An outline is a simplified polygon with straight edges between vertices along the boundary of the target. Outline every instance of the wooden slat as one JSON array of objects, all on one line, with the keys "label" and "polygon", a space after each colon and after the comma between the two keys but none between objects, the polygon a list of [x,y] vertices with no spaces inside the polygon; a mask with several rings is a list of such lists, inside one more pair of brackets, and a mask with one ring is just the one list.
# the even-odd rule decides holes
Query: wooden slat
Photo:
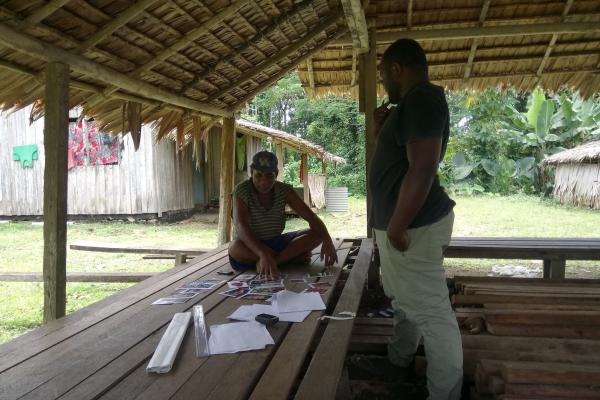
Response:
[{"label": "wooden slat", "polygon": [[[299,387],[295,399],[330,399],[335,396],[351,334],[354,320],[344,320],[340,321],[330,320]],[[362,241],[359,253],[335,308],[334,315],[343,311],[357,312],[372,258],[373,250],[373,242],[370,238]]]},{"label": "wooden slat", "polygon": [[[99,273],[87,273],[68,273],[66,277],[67,282],[140,282],[156,274],[156,273],[147,272]],[[0,281],[25,282],[43,282],[43,277],[41,273],[6,272],[0,274]]]},{"label": "wooden slat", "polygon": [[547,337],[556,338],[571,338],[594,339],[600,339],[600,329],[596,326],[569,326],[547,325],[518,325],[493,323],[486,320],[486,330],[494,335],[505,336]]},{"label": "wooden slat", "polygon": [[597,385],[600,381],[600,365],[576,365],[564,363],[530,362],[511,362],[501,362],[501,371],[503,380],[507,383],[549,384],[550,385],[559,383],[566,385]]},{"label": "wooden slat", "polygon": [[204,249],[183,249],[148,246],[133,246],[110,243],[93,241],[77,241],[70,244],[70,249],[73,250],[89,251],[115,253],[128,253],[151,254],[172,254],[201,255],[210,250]]},{"label": "wooden slat", "polygon": [[[296,324],[292,326],[286,337],[284,344],[278,349],[270,363],[254,389],[250,397],[251,400],[275,399],[286,399],[290,392],[304,362],[304,358],[298,355],[307,353],[317,329],[320,324],[320,316],[324,313],[313,313],[301,324]],[[344,265],[346,258],[351,247],[349,243],[342,243],[338,255],[338,259],[339,265]],[[332,289],[322,296],[326,305],[331,297]],[[335,281],[337,281],[340,272],[340,268],[335,268]]]},{"label": "wooden slat", "polygon": [[[223,298],[215,293],[221,291],[222,285],[211,290],[210,294],[200,294],[187,303],[167,306],[152,306],[151,302],[160,297],[166,297],[183,282],[177,282],[171,285],[164,284],[159,292],[123,312],[89,328],[79,334],[48,349],[34,358],[26,361],[0,375],[0,387],[4,388],[7,398],[18,397],[27,394],[24,398],[37,399],[47,399],[49,392],[59,396],[70,390],[137,344],[146,339],[148,335],[168,325],[174,313],[187,310],[197,303],[212,295],[217,298]],[[209,279],[219,279],[215,271],[207,274],[201,270],[188,276],[186,281],[202,278]],[[34,369],[36,373],[32,375],[25,373]],[[153,348],[145,356],[150,357]]]},{"label": "wooden slat", "polygon": [[0,373],[55,345],[80,332],[126,309],[132,312],[136,312],[136,305],[145,299],[156,294],[165,286],[175,284],[206,267],[208,272],[213,268],[221,268],[222,264],[211,265],[220,260],[224,262],[227,254],[223,246],[207,254],[203,257],[199,257],[183,268],[174,268],[152,277],[134,286],[130,287],[91,305],[41,327],[0,346]]}]

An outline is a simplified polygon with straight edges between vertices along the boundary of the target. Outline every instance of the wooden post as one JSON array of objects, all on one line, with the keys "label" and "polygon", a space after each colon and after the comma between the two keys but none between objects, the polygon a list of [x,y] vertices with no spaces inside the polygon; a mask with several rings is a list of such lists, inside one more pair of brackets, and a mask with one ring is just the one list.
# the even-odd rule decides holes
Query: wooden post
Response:
[{"label": "wooden post", "polygon": [[275,146],[275,154],[278,160],[278,170],[279,170],[277,178],[278,181],[283,181],[284,167],[284,158],[283,145],[280,143],[276,143]]},{"label": "wooden post", "polygon": [[232,211],[232,196],[234,176],[235,170],[234,166],[235,160],[235,118],[230,117],[223,119],[222,137],[221,142],[222,151],[220,175],[220,199],[219,212],[218,235],[218,244],[221,245],[231,241]]},{"label": "wooden post", "polygon": [[325,160],[322,160],[322,174],[325,174],[326,176],[327,170],[327,164]]},{"label": "wooden post", "polygon": [[44,106],[44,151],[45,155],[44,178],[44,246],[43,265],[44,287],[44,322],[48,322],[59,318],[65,315],[66,305],[67,198],[68,192],[67,156],[69,111],[69,65],[59,62],[49,62],[46,67],[46,84]]},{"label": "wooden post", "polygon": [[301,154],[302,160],[301,164],[303,168],[301,172],[301,174],[304,178],[303,183],[303,193],[304,201],[310,208],[310,197],[308,179],[308,155],[305,153]]},{"label": "wooden post", "polygon": [[[371,194],[369,188],[369,182],[370,164],[375,150],[376,142],[374,120],[373,112],[377,106],[377,60],[376,37],[376,27],[372,26],[369,30],[369,38],[370,48],[368,52],[361,56],[361,62],[364,66],[361,68],[360,85],[362,86],[361,90],[364,94],[365,130],[366,137],[365,142],[366,183],[367,187],[367,211],[369,212],[371,208],[372,200]],[[367,228],[367,236],[372,238],[372,230]]]},{"label": "wooden post", "polygon": [[543,278],[565,279],[565,274],[566,260],[563,258],[559,258],[555,259],[543,259]]}]

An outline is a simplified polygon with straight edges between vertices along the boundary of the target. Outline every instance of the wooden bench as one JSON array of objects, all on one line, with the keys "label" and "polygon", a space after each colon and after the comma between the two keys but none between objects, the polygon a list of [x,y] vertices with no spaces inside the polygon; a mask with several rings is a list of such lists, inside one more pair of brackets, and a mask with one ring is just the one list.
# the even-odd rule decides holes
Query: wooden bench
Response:
[{"label": "wooden bench", "polygon": [[[313,312],[301,323],[278,323],[268,328],[275,343],[264,350],[197,358],[195,352],[193,328],[189,328],[179,351],[173,370],[167,374],[148,374],[144,369],[175,312],[189,311],[194,304],[203,304],[208,325],[228,322],[228,316],[241,305],[254,303],[249,300],[238,300],[218,294],[228,287],[225,282],[185,303],[166,306],[151,306],[154,300],[167,296],[182,284],[197,279],[234,279],[235,275],[226,278],[218,272],[231,271],[226,246],[221,246],[186,263],[154,276],[103,300],[43,326],[0,346],[0,399],[30,398],[61,399],[101,398],[106,399],[140,398],[171,399],[203,398],[210,399],[287,399],[296,386],[307,356],[315,344],[324,311]],[[333,267],[329,276],[314,279],[329,281],[333,287],[322,296],[325,303],[333,306],[335,288],[346,259],[354,244],[337,241],[336,246],[340,265]],[[362,268],[365,250],[361,250],[349,281],[356,282],[363,279],[369,264]],[[298,272],[315,274],[324,268],[316,253],[311,267],[298,266]],[[307,287],[307,283],[285,280],[286,288],[299,292]],[[343,298],[351,298],[349,290]]]},{"label": "wooden bench", "polygon": [[92,241],[77,241],[70,244],[70,249],[74,250],[100,252],[117,253],[130,253],[141,254],[164,255],[168,255],[175,256],[175,264],[177,265],[187,262],[188,257],[201,255],[207,252],[207,249],[184,249],[144,246],[128,246],[118,245],[111,243]]},{"label": "wooden bench", "polygon": [[446,258],[480,258],[503,259],[534,259],[543,260],[543,278],[564,278],[565,272],[566,260],[600,260],[600,239],[590,238],[533,238],[517,237],[513,238],[501,237],[454,237],[445,253]]}]

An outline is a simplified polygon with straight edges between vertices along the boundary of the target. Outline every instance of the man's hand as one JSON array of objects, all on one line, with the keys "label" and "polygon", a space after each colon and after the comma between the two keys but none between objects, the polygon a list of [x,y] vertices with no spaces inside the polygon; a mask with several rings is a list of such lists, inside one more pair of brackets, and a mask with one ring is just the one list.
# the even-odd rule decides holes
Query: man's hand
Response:
[{"label": "man's hand", "polygon": [[388,227],[387,233],[388,239],[393,247],[400,251],[405,251],[409,248],[410,242],[408,234],[406,228],[394,228],[391,224]]},{"label": "man's hand", "polygon": [[268,279],[278,279],[281,275],[274,257],[271,253],[266,252],[261,254],[257,263],[256,266],[259,277],[264,277]]},{"label": "man's hand", "polygon": [[325,266],[330,266],[337,262],[338,262],[337,253],[334,245],[330,237],[324,239],[321,248],[320,259],[325,261]]},{"label": "man's hand", "polygon": [[390,109],[388,107],[389,103],[387,102],[383,102],[380,106],[375,109],[373,115],[374,115],[375,129],[375,135],[377,136],[378,135],[380,130],[390,113]]}]

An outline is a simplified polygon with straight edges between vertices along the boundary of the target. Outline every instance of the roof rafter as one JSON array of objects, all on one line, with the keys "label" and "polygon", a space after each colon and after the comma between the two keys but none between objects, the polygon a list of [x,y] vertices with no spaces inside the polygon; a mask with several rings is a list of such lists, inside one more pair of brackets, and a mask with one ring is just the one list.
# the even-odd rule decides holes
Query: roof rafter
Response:
[{"label": "roof rafter", "polygon": [[406,21],[407,19],[406,25],[406,29],[409,30],[412,28],[412,21],[413,11],[414,1],[412,0],[408,0],[407,6]]},{"label": "roof rafter", "polygon": [[267,80],[261,83],[259,87],[254,90],[254,92],[247,95],[241,99],[239,101],[236,105],[231,108],[233,111],[237,111],[241,108],[259,92],[267,88],[275,83],[286,75],[298,65],[304,62],[318,52],[324,49],[330,41],[340,37],[346,33],[347,28],[343,28],[335,34],[334,37],[326,39],[321,43],[307,52],[307,53],[295,60],[297,64],[292,64],[289,66],[282,68],[280,72],[272,76]]},{"label": "roof rafter", "polygon": [[193,81],[183,87],[180,93],[184,94],[188,90],[194,87],[197,83],[206,79],[210,74],[215,73],[220,66],[230,63],[240,56],[245,51],[257,45],[255,43],[261,40],[269,40],[266,36],[277,30],[281,24],[287,21],[295,15],[311,5],[311,0],[305,0],[302,2],[297,4],[291,9],[289,11],[282,14],[273,21],[273,23],[263,30],[258,32],[253,38],[237,49],[227,57],[219,60],[212,66],[202,73],[198,74]]},{"label": "roof rafter", "polygon": [[70,65],[73,70],[79,73],[93,77],[108,84],[115,84],[119,87],[148,98],[212,115],[230,116],[231,113],[209,104],[202,103],[176,94],[157,87],[141,80],[130,77],[117,71],[59,48],[55,46],[14,30],[3,23],[0,23],[0,42],[12,49],[46,61],[60,60]]},{"label": "roof rafter", "polygon": [[[464,78],[466,80],[468,79],[471,73],[473,62],[478,45],[478,38],[474,38],[472,43],[467,63],[465,67]],[[484,0],[480,14],[479,19],[479,26],[483,26],[484,21],[487,15],[491,1],[492,0]]]},{"label": "roof rafter", "polygon": [[35,25],[69,2],[71,0],[52,0],[47,3],[39,9],[24,19],[27,24]]},{"label": "roof rafter", "polygon": [[[554,33],[549,43],[544,56],[538,68],[537,73],[537,77],[541,77],[546,64],[558,38],[558,34]],[[565,6],[563,10],[562,17],[563,22],[564,22],[569,11],[573,4],[573,0],[567,0]]]},{"label": "roof rafter", "polygon": [[[509,36],[551,34],[580,33],[600,32],[600,25],[596,22],[572,22],[568,23],[551,23],[492,26],[464,28],[454,28],[415,30],[408,31],[404,30],[396,30],[378,31],[377,34],[378,43],[391,43],[400,38],[408,38],[418,40],[444,40],[477,38]],[[331,42],[331,45],[338,46],[345,46],[351,44],[349,38],[345,37],[344,38]]]},{"label": "roof rafter", "polygon": [[[201,26],[194,29],[155,56],[151,61],[139,67],[127,75],[138,78],[144,72],[156,66],[175,53],[183,49],[192,42],[196,40],[225,19],[236,13],[242,7],[247,4],[250,0],[237,0],[218,13],[210,18]],[[109,87],[103,91],[102,95],[107,96],[117,89],[117,87]],[[96,103],[99,99],[97,94],[88,101],[92,104]]]},{"label": "roof rafter", "polygon": [[360,0],[341,0],[342,6],[347,24],[352,38],[353,45],[359,54],[365,53],[369,51],[369,39],[367,23],[362,5]]},{"label": "roof rafter", "polygon": [[339,20],[340,16],[335,14],[335,11],[334,13],[316,26],[311,30],[311,34],[307,35],[290,46],[259,64],[255,66],[255,67],[243,72],[243,74],[238,81],[214,93],[210,94],[210,100],[217,99],[234,88],[251,79],[257,75],[263,72],[268,68],[276,64],[289,56],[313,40],[324,31]]},{"label": "roof rafter", "polygon": [[98,31],[83,42],[79,46],[76,50],[77,53],[83,53],[90,48],[94,46],[109,36],[132,19],[139,15],[140,12],[158,1],[159,0],[141,0],[125,10],[105,25]]},{"label": "roof rafter", "polygon": [[312,60],[313,59],[309,57],[306,62],[309,76],[309,84],[311,89],[314,89],[315,85],[313,67]]}]

